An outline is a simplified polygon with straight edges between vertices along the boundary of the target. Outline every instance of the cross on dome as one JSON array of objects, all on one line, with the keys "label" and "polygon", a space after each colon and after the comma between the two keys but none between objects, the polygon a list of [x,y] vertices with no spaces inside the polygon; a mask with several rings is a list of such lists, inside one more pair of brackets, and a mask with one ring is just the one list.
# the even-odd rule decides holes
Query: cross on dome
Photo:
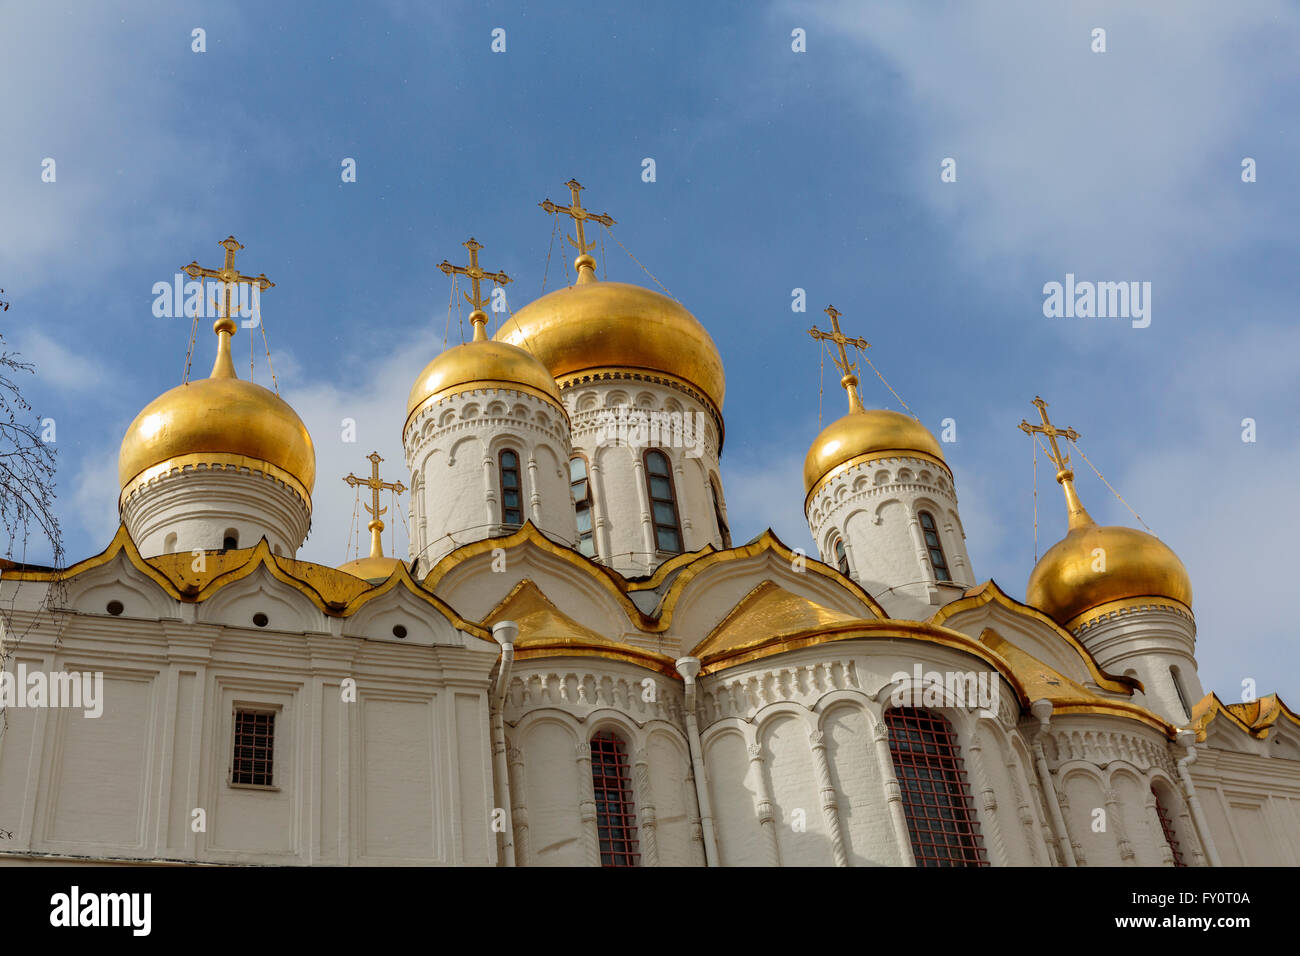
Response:
[{"label": "cross on dome", "polygon": [[372,518],[367,527],[372,534],[371,558],[383,558],[381,535],[385,525],[380,516],[388,509],[380,507],[380,494],[382,490],[391,490],[398,494],[407,490],[400,481],[391,483],[380,480],[379,465],[384,460],[376,451],[365,457],[372,462],[372,475],[368,478],[361,478],[351,473],[342,479],[350,486],[355,487],[363,485],[371,488],[373,505],[363,505]]},{"label": "cross on dome", "polygon": [[859,381],[856,375],[857,363],[849,360],[846,345],[864,351],[871,346],[865,339],[858,337],[850,337],[843,334],[837,321],[841,313],[831,305],[824,310],[831,320],[833,330],[829,332],[820,330],[815,326],[809,330],[810,336],[819,341],[832,341],[836,346],[838,358],[833,356],[833,360],[842,373],[841,383],[846,390],[849,400],[850,412],[862,412],[863,407],[856,387]]},{"label": "cross on dome", "polygon": [[199,266],[196,260],[181,268],[188,275],[195,280],[212,279],[218,282],[224,294],[221,307],[222,311],[213,327],[219,338],[218,353],[210,378],[237,378],[230,351],[230,338],[236,331],[238,327],[231,316],[231,298],[234,287],[237,283],[251,283],[263,291],[275,286],[263,273],[255,277],[241,274],[235,269],[235,253],[244,248],[232,235],[219,243],[225,250],[223,265],[219,270]]},{"label": "cross on dome", "polygon": [[1070,460],[1069,455],[1062,452],[1057,442],[1059,436],[1073,442],[1079,438],[1079,434],[1072,428],[1060,428],[1052,424],[1047,413],[1048,403],[1036,396],[1033,401],[1039,412],[1042,421],[1042,425],[1034,425],[1023,419],[1018,427],[1028,435],[1043,434],[1050,444],[1049,458],[1057,468],[1056,480],[1061,484],[1066,499],[1069,518],[1068,527],[1072,529],[1094,523],[1082,505],[1073,486],[1074,472],[1069,468]]},{"label": "cross on dome", "polygon": [[567,240],[576,248],[579,254],[574,264],[578,274],[577,283],[596,281],[595,272],[595,259],[588,254],[595,246],[595,241],[588,243],[585,238],[584,223],[589,219],[608,227],[614,225],[616,221],[610,215],[593,213],[582,207],[580,196],[583,187],[574,179],[566,183],[571,192],[571,204],[567,206],[557,205],[548,198],[539,204],[548,214],[561,214],[569,216],[575,221],[576,239],[566,236]]},{"label": "cross on dome", "polygon": [[483,341],[487,338],[485,329],[487,317],[484,307],[488,304],[481,294],[481,281],[486,277],[502,287],[512,281],[503,271],[491,272],[481,268],[478,261],[478,251],[484,247],[472,237],[462,245],[469,250],[469,263],[468,267],[456,266],[445,260],[437,266],[445,274],[449,276],[456,274],[469,276],[472,284],[472,293],[462,293],[473,308],[470,319],[474,328],[473,341]]}]

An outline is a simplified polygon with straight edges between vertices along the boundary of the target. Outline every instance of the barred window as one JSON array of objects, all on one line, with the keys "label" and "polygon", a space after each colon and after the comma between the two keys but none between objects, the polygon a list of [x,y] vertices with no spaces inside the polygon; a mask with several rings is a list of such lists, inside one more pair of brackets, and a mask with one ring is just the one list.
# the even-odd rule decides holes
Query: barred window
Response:
[{"label": "barred window", "polygon": [[230,783],[257,786],[273,786],[273,762],[275,713],[237,710],[234,715],[234,735]]},{"label": "barred window", "polygon": [[1162,830],[1164,838],[1170,849],[1175,867],[1182,867],[1186,866],[1179,848],[1179,844],[1168,813],[1161,800],[1158,790],[1153,785],[1152,792],[1155,799],[1155,806]]},{"label": "barred window", "polygon": [[575,508],[578,536],[578,550],[583,554],[593,558],[596,554],[593,526],[592,507],[592,497],[586,459],[580,455],[576,455],[570,461],[571,490]]},{"label": "barred window", "polygon": [[612,733],[602,732],[593,736],[590,742],[591,759],[601,862],[602,867],[631,867],[640,865],[634,804],[632,796],[627,758],[623,742]]},{"label": "barred window", "polygon": [[518,454],[512,450],[501,450],[499,457],[500,487],[502,498],[502,524],[517,526],[523,524],[523,515]]},{"label": "barred window", "polygon": [[951,578],[935,521],[931,514],[926,511],[920,511],[918,515],[925,542],[937,581],[950,581]]},{"label": "barred window", "polygon": [[885,716],[893,765],[899,783],[914,856],[918,866],[987,866],[988,862],[977,820],[974,813],[963,763],[950,722],[941,714],[910,706],[887,710]]}]

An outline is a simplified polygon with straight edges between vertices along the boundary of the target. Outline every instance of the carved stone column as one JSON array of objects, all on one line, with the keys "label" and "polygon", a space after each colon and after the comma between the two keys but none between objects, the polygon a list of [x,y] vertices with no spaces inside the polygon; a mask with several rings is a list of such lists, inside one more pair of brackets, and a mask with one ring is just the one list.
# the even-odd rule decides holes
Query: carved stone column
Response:
[{"label": "carved stone column", "polygon": [[575,749],[577,768],[579,775],[581,838],[584,849],[585,864],[593,867],[600,866],[599,837],[591,762],[590,747],[586,741],[580,741]]},{"label": "carved stone column", "polygon": [[779,846],[776,833],[772,801],[767,787],[765,766],[761,744],[753,743],[748,748],[751,770],[754,776],[758,800],[757,805],[758,820],[765,839],[769,866],[780,866]]},{"label": "carved stone column", "polygon": [[534,454],[530,454],[527,461],[527,467],[529,478],[529,491],[530,509],[533,522],[540,527],[543,523],[541,512],[541,497],[539,492],[537,479],[538,465]]},{"label": "carved stone column", "polygon": [[1061,810],[1067,838],[1073,851],[1077,867],[1082,867],[1088,865],[1083,853],[1080,841],[1071,830],[1069,822],[1069,801],[1068,794],[1064,789],[1060,789],[1057,796],[1057,800]]},{"label": "carved stone column", "polygon": [[529,864],[530,848],[528,834],[528,812],[525,801],[525,771],[522,753],[517,747],[508,747],[511,783],[510,791],[511,797],[511,818],[513,826],[516,857],[516,865],[523,866]]},{"label": "carved stone column", "polygon": [[821,806],[831,840],[833,857],[836,866],[845,867],[849,865],[838,810],[838,803],[825,746],[824,733],[818,729],[809,734],[810,745],[820,785]]},{"label": "carved stone column", "polygon": [[634,758],[635,797],[638,811],[638,830],[642,864],[646,866],[660,866],[657,843],[657,824],[656,811],[653,801],[647,755],[643,748],[636,751]]},{"label": "carved stone column", "polygon": [[984,760],[982,743],[976,726],[972,731],[967,750],[980,795],[989,842],[995,851],[999,864],[1006,865],[1010,863],[997,814],[997,796],[991,784]]},{"label": "carved stone column", "polygon": [[1118,846],[1121,858],[1128,865],[1135,865],[1135,852],[1124,828],[1120,803],[1120,795],[1116,789],[1106,789],[1104,793],[1105,806],[1108,829],[1112,830]]},{"label": "carved stone column", "polygon": [[880,770],[888,808],[902,865],[907,866],[916,866],[911,844],[910,833],[902,801],[901,788],[896,775],[888,741],[888,729],[882,716],[874,716],[873,739],[877,764]]}]

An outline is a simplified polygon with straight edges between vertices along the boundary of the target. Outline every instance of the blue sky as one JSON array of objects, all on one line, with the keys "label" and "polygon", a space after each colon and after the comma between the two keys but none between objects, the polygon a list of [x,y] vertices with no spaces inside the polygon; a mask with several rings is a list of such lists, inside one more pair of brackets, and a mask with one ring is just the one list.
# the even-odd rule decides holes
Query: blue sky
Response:
[{"label": "blue sky", "polygon": [[[153,318],[151,287],[193,259],[214,266],[228,233],[246,244],[238,264],[275,281],[262,306],[281,392],[312,429],[319,471],[307,560],[343,562],[355,494],[339,479],[377,447],[388,475],[406,479],[399,442],[407,389],[443,342],[449,287],[434,265],[478,237],[485,266],[509,272],[514,309],[539,294],[553,225],[536,203],[566,199],[565,180],[582,180],[590,206],[616,217],[615,235],[711,331],[727,366],[725,481],[733,530],[743,540],[770,526],[791,545],[812,547],[802,516],[801,460],[819,425],[819,350],[804,331],[832,301],[898,393],[932,430],[954,417],[959,441],[948,446],[975,571],[1020,598],[1035,556],[1029,440],[1015,428],[1040,393],[1112,484],[1186,563],[1193,577],[1202,681],[1228,700],[1240,699],[1243,679],[1300,704],[1300,658],[1292,615],[1299,459],[1294,286],[1296,252],[1300,7],[1264,0],[1247,4],[1072,4],[744,3],[628,5],[386,2],[367,5],[11,2],[0,8],[0,283],[12,304],[0,332],[39,367],[27,391],[41,415],[56,419],[60,500],[70,561],[101,551],[116,527],[116,453],[125,428],[144,403],[181,380],[189,321]],[[1069,272],[1081,279],[1152,282],[1152,323],[1043,317],[1043,286]],[[1060,493],[1039,461],[1039,553],[1065,531]],[[1132,516],[1083,465],[1079,493],[1099,522],[1134,524]],[[654,285],[637,264],[607,241],[609,278]],[[898,407],[867,369],[862,392],[867,406]],[[833,374],[825,375],[824,420],[846,409]],[[204,375],[213,357],[212,335],[202,330],[194,364]],[[358,444],[341,442],[341,418],[358,420]],[[810,312],[791,313],[794,287],[807,289]],[[357,183],[340,182],[343,157],[357,160]],[[243,376],[249,332],[240,330],[234,351]],[[939,181],[943,158],[957,160],[957,182]],[[1258,182],[1241,182],[1242,158],[1257,161]],[[43,158],[56,159],[57,182],[40,182]],[[1093,28],[1107,30],[1107,52],[1090,51]],[[206,29],[207,53],[191,52],[193,28]],[[791,51],[792,29],[807,31],[807,53]],[[641,181],[643,158],[656,160],[657,182]],[[548,287],[564,279],[557,242]],[[506,53],[489,49],[496,27],[506,30]],[[1240,440],[1246,417],[1257,420],[1257,441]]]}]

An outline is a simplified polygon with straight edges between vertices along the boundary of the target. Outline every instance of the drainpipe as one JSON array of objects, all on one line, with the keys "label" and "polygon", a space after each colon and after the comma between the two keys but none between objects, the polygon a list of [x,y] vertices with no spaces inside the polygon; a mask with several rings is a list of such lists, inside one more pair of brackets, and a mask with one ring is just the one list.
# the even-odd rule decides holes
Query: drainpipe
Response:
[{"label": "drainpipe", "polygon": [[1068,832],[1042,744],[1042,739],[1047,730],[1053,710],[1053,703],[1045,698],[1034,701],[1030,708],[1033,715],[1039,722],[1038,728],[1032,739],[1032,746],[1037,774],[1041,788],[1048,803],[1049,811],[1062,855],[1068,867],[1076,867],[1077,863],[1069,837]]},{"label": "drainpipe", "polygon": [[697,657],[682,657],[675,662],[676,669],[683,678],[685,687],[685,715],[689,748],[691,757],[698,805],[700,810],[702,831],[706,858],[706,866],[715,867],[719,865],[713,821],[696,713],[696,678],[700,672],[701,662]]},{"label": "drainpipe", "polygon": [[1204,816],[1188,766],[1196,760],[1197,754],[1195,748],[1195,731],[1184,729],[1177,732],[1175,742],[1185,748],[1186,755],[1177,761],[1177,772],[1183,787],[1184,796],[1190,810],[1195,830],[1208,859],[1210,867],[1221,867],[1222,863],[1212,840],[1208,823]]},{"label": "drainpipe", "polygon": [[514,643],[520,629],[514,621],[501,621],[493,626],[493,637],[501,646],[501,663],[491,694],[491,729],[493,741],[494,772],[498,782],[498,793],[504,818],[504,828],[503,853],[505,866],[511,867],[516,866],[506,743],[504,728],[504,705],[514,658]]}]

